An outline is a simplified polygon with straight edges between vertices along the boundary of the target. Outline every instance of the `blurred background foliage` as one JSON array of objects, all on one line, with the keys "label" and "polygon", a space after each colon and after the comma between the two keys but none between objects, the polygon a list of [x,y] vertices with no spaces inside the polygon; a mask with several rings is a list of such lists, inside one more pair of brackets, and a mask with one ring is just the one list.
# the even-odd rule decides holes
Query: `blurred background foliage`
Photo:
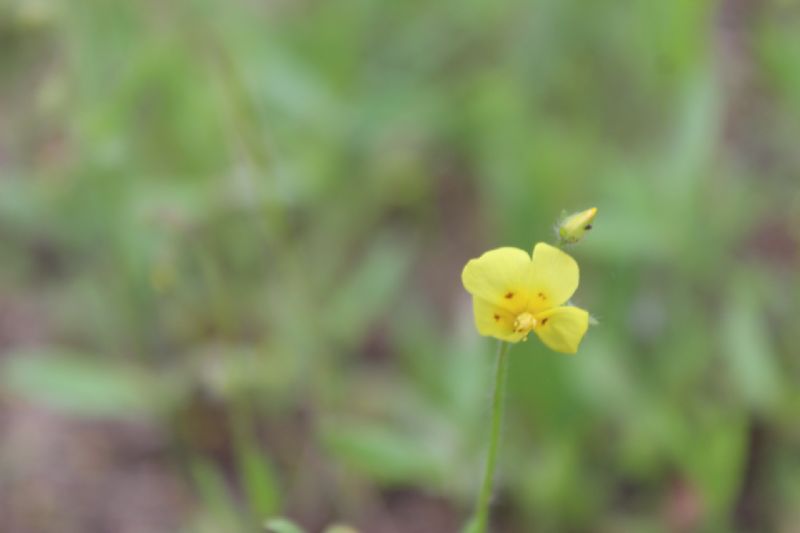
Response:
[{"label": "blurred background foliage", "polygon": [[599,317],[576,358],[550,353],[535,341],[514,347],[496,515],[496,531],[796,531],[800,520],[799,264],[800,220],[800,4],[792,0],[629,0],[377,1],[255,0],[83,1],[1,0],[0,5],[0,470],[0,509],[4,532],[256,532],[265,519],[282,513],[313,532],[340,521],[370,533],[456,531],[468,514],[476,491],[486,434],[492,343],[477,336],[459,276],[464,262],[491,247],[553,241],[552,226],[563,209],[600,208],[594,231],[571,251],[583,269],[576,301]]}]

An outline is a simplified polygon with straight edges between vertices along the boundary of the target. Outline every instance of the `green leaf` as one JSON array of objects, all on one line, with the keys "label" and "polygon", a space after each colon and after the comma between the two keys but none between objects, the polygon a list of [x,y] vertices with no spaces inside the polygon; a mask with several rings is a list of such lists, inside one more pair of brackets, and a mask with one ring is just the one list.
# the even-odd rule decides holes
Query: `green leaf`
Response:
[{"label": "green leaf", "polygon": [[461,530],[461,533],[479,533],[478,529],[479,525],[475,518],[469,520],[464,526]]},{"label": "green leaf", "polygon": [[199,492],[206,511],[210,514],[216,525],[229,531],[242,530],[242,524],[240,518],[240,513],[229,491],[223,475],[215,465],[209,461],[201,458],[194,458],[190,465],[192,477]]},{"label": "green leaf", "polygon": [[[741,485],[745,464],[745,457],[747,450],[747,424],[744,416],[733,416],[729,413],[711,412],[705,416],[692,433],[684,438],[681,457],[693,479],[703,493],[705,503],[710,515],[714,517],[723,517],[728,516],[730,508],[734,504],[738,489]],[[697,445],[697,436],[702,437],[702,446]]]},{"label": "green leaf", "polygon": [[323,441],[330,451],[352,468],[377,480],[388,484],[431,480],[437,476],[439,465],[432,453],[427,452],[417,439],[389,428],[367,423],[330,424],[323,434]]},{"label": "green leaf", "polygon": [[387,237],[374,244],[352,274],[341,282],[341,287],[334,295],[324,314],[329,321],[330,334],[346,339],[358,338],[372,321],[392,305],[394,297],[410,267],[411,255],[408,244]]},{"label": "green leaf", "polygon": [[291,521],[285,518],[274,518],[265,522],[264,526],[267,531],[271,533],[306,533],[303,529]]},{"label": "green leaf", "polygon": [[750,407],[758,409],[765,409],[776,404],[781,387],[774,353],[764,321],[764,314],[747,280],[740,276],[733,281],[734,287],[724,309],[721,332],[724,358],[728,366],[733,384]]},{"label": "green leaf", "polygon": [[236,430],[236,452],[237,468],[242,480],[251,512],[258,519],[273,515],[280,509],[280,492],[276,474],[272,465],[266,456],[259,448],[257,441],[244,425],[246,420],[239,420]]},{"label": "green leaf", "polygon": [[2,376],[0,382],[11,392],[34,402],[81,416],[120,417],[150,413],[156,405],[154,401],[153,388],[157,383],[150,381],[137,369],[131,368],[117,361],[113,362],[90,357],[62,352],[56,348],[35,352],[15,353],[2,364]]},{"label": "green leaf", "polygon": [[341,524],[332,525],[325,529],[324,533],[359,533],[356,529],[350,526]]}]

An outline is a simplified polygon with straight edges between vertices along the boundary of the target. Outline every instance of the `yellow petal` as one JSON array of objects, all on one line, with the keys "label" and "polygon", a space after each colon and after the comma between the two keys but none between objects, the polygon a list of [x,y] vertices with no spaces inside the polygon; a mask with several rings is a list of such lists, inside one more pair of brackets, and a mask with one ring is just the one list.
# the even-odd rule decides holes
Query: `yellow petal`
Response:
[{"label": "yellow petal", "polygon": [[503,247],[486,252],[480,258],[469,260],[462,273],[462,282],[466,290],[472,295],[482,299],[491,304],[516,314],[525,309],[529,297],[528,283],[531,270],[531,258],[528,253],[520,249],[509,247]]},{"label": "yellow petal", "polygon": [[559,249],[540,241],[534,248],[529,283],[530,299],[529,308],[536,312],[562,305],[573,295],[579,284],[579,269],[575,260],[570,256]]},{"label": "yellow petal", "polygon": [[588,328],[589,318],[588,312],[580,308],[569,306],[563,306],[544,311],[536,315],[537,325],[533,330],[544,344],[553,350],[564,353],[576,353],[582,339]]},{"label": "yellow petal", "polygon": [[518,342],[526,335],[523,333],[516,333],[514,330],[515,315],[502,307],[494,305],[479,297],[473,295],[473,309],[476,328],[481,335],[494,337],[498,339],[510,342]]}]

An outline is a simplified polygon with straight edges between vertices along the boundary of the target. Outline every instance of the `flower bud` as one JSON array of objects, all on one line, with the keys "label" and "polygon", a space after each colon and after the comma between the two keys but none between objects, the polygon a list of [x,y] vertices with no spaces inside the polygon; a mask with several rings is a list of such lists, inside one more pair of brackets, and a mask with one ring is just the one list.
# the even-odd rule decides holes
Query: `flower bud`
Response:
[{"label": "flower bud", "polygon": [[583,238],[585,233],[592,228],[592,224],[598,209],[593,207],[584,211],[578,212],[564,217],[558,225],[557,230],[558,236],[561,244],[573,244],[578,242]]}]

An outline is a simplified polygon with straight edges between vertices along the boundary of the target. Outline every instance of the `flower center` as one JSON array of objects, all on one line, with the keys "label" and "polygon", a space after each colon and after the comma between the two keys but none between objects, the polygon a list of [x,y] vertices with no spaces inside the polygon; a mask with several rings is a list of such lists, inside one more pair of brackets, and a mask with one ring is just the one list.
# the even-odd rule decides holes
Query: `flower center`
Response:
[{"label": "flower center", "polygon": [[531,313],[526,311],[518,315],[515,320],[514,325],[514,331],[517,333],[524,333],[526,334],[532,330],[536,326],[537,322],[535,318]]}]

